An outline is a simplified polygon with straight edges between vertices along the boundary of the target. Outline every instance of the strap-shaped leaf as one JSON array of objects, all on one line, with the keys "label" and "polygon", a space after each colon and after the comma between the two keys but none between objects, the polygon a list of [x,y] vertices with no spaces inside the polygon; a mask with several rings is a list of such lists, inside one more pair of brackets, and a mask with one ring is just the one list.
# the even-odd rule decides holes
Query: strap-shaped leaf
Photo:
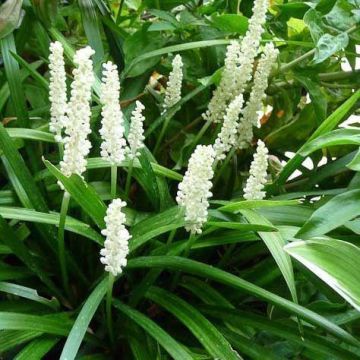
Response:
[{"label": "strap-shaped leaf", "polygon": [[234,350],[233,350],[228,342],[209,320],[208,320],[191,305],[172,293],[156,287],[151,287],[147,292],[145,296],[163,307],[170,312],[182,322],[193,334],[204,347],[212,357],[225,360],[237,360],[241,359],[240,355]]},{"label": "strap-shaped leaf", "polygon": [[360,274],[358,270],[360,262],[360,249],[356,246],[348,242],[332,239],[318,240],[300,241],[289,244],[284,248],[287,252],[314,273],[360,312]]}]

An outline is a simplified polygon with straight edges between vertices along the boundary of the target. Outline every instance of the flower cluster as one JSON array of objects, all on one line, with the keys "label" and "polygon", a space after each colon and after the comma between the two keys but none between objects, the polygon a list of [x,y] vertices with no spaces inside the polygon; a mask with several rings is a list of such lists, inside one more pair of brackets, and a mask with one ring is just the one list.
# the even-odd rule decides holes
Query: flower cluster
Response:
[{"label": "flower cluster", "polygon": [[91,93],[91,87],[94,80],[93,65],[91,58],[95,51],[89,47],[86,47],[77,51],[74,57],[74,62],[78,68],[73,70],[73,75],[74,79],[71,85],[71,94],[70,101],[68,105],[67,114],[68,117],[65,130],[66,137],[64,139],[65,146],[63,159],[60,163],[60,167],[63,174],[67,176],[74,174],[82,175],[86,168],[87,161],[86,158],[91,147],[91,143],[87,138],[91,131],[90,124],[91,111],[90,107]]},{"label": "flower cluster", "polygon": [[243,97],[240,93],[230,104],[227,109],[226,115],[224,117],[224,121],[220,132],[217,137],[214,144],[214,148],[216,155],[216,160],[221,160],[225,158],[225,154],[235,145],[237,138],[237,134],[239,123],[238,124],[239,115],[241,111],[243,104]]},{"label": "flower cluster", "polygon": [[183,75],[182,69],[183,67],[182,57],[178,54],[174,58],[172,62],[172,70],[170,73],[169,78],[167,84],[163,106],[165,110],[171,107],[178,102],[181,98],[181,90]]},{"label": "flower cluster", "polygon": [[251,76],[254,60],[258,52],[262,33],[264,32],[263,26],[265,22],[267,9],[269,0],[255,0],[253,8],[253,15],[249,21],[249,27],[247,32],[242,40],[240,45],[233,41],[228,47],[227,51],[224,70],[221,81],[218,87],[214,92],[207,111],[204,115],[204,119],[214,122],[220,122],[224,117],[228,104],[237,96],[243,93],[245,87]]},{"label": "flower cluster", "polygon": [[244,198],[247,200],[259,200],[263,199],[266,195],[265,191],[263,191],[264,185],[266,182],[268,162],[268,150],[265,145],[261,140],[258,140],[256,153],[254,154],[254,158],[251,164],[250,169],[250,176],[247,181],[246,185],[244,189]]},{"label": "flower cluster", "polygon": [[208,210],[209,204],[208,200],[212,195],[210,190],[212,186],[212,179],[214,174],[212,166],[215,158],[215,151],[211,145],[206,146],[202,145],[198,145],[192,155],[189,161],[188,168],[181,183],[179,185],[176,199],[178,204],[185,209],[185,228],[193,234],[202,232],[202,226],[207,220]]},{"label": "flower cluster", "polygon": [[238,41],[234,40],[227,46],[224,68],[222,75],[220,83],[216,89],[214,90],[213,95],[208,105],[207,111],[202,115],[204,119],[213,122],[217,123],[221,121],[224,117],[226,111],[227,105],[232,98],[234,94],[236,74],[238,70],[238,58],[240,50],[240,45]]},{"label": "flower cluster", "polygon": [[131,236],[125,227],[126,217],[122,210],[122,208],[126,206],[126,202],[124,202],[120,199],[114,199],[109,206],[105,217],[106,229],[102,230],[102,234],[107,237],[104,243],[104,247],[100,252],[101,257],[100,259],[101,263],[105,265],[105,270],[116,276],[122,272],[122,269],[127,265],[127,256],[129,252],[128,242]]},{"label": "flower cluster", "polygon": [[143,104],[139,101],[136,101],[136,106],[133,112],[132,111],[131,121],[128,138],[129,147],[126,148],[127,155],[130,159],[134,159],[140,155],[139,150],[144,147],[143,142],[145,138],[143,134],[144,133],[143,124],[145,118],[142,113],[145,108]]},{"label": "flower cluster", "polygon": [[103,141],[101,145],[101,156],[109,161],[112,165],[119,165],[125,159],[125,150],[126,142],[124,138],[124,134],[123,115],[121,110],[119,101],[120,93],[120,84],[116,65],[109,61],[103,65],[103,74],[100,99],[102,106],[102,125],[100,132]]},{"label": "flower cluster", "polygon": [[254,83],[249,100],[242,112],[242,118],[239,124],[237,146],[241,149],[248,147],[253,137],[253,126],[260,126],[258,119],[258,113],[260,112],[262,105],[262,100],[265,95],[265,91],[268,85],[268,80],[271,69],[278,55],[278,51],[272,43],[268,43],[265,47],[254,76]]},{"label": "flower cluster", "polygon": [[66,77],[65,64],[63,56],[64,49],[60,42],[57,41],[50,44],[49,68],[50,72],[49,92],[50,108],[50,112],[51,116],[49,130],[55,134],[55,139],[58,143],[62,141],[62,131],[66,124],[67,118],[66,116],[67,100]]}]

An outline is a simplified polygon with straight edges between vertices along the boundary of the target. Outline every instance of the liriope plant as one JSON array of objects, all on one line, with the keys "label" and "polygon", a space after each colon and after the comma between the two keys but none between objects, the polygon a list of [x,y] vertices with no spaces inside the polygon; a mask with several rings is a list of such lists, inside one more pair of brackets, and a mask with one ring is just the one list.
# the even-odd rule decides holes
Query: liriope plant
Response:
[{"label": "liriope plant", "polygon": [[[0,170],[0,356],[5,359],[262,359],[355,359],[359,357],[358,325],[360,305],[358,265],[359,167],[359,132],[356,126],[340,125],[351,112],[356,116],[359,97],[354,45],[359,35],[356,2],[308,3],[201,1],[85,1],[73,2],[39,1],[23,2],[7,0],[0,7],[0,152],[2,164]],[[341,60],[348,58],[350,71],[343,71]]]}]

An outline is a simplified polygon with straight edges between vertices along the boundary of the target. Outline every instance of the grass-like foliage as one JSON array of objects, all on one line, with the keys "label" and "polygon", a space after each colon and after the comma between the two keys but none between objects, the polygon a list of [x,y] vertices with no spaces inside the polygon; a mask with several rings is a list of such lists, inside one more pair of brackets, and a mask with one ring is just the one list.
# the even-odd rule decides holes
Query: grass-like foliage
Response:
[{"label": "grass-like foliage", "polygon": [[360,175],[360,135],[358,114],[360,76],[356,51],[360,38],[360,3],[355,0],[270,1],[186,0],[89,0],[67,1],[43,0],[8,0],[0,2],[0,359],[160,360],[215,359],[360,359]]}]

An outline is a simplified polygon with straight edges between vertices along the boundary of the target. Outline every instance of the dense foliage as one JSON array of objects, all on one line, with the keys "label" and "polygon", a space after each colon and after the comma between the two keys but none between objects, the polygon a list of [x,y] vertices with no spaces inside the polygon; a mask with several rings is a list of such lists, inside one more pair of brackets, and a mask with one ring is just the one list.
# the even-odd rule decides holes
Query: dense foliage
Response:
[{"label": "dense foliage", "polygon": [[[253,1],[247,0],[123,0],[119,1],[91,0],[67,1],[39,0],[0,0],[0,179],[0,357],[6,359],[178,359],[360,359],[360,251],[359,247],[360,221],[360,132],[356,115],[360,97],[356,45],[360,39],[360,2],[355,0],[270,1],[261,46],[271,42],[280,50],[271,72],[259,128],[254,128],[254,137],[249,147],[231,151],[214,165],[209,213],[201,234],[190,234],[185,230],[184,211],[176,202],[178,188],[197,144],[213,145],[222,125],[203,118],[214,90],[221,81],[226,50],[231,40],[245,36],[252,13]],[[93,47],[94,79],[91,98],[91,147],[84,179],[77,175],[66,176],[58,170],[62,152],[49,128],[50,114],[49,85],[49,48],[52,41],[59,41],[64,48],[68,89],[73,79],[74,51],[89,45]],[[102,63],[112,60],[119,70],[121,85],[121,107],[124,115],[125,135],[129,133],[131,115],[138,99],[144,106],[145,145],[134,160],[125,158],[117,168],[101,157]],[[109,276],[100,260],[100,250],[104,242],[107,206],[115,195],[125,201],[126,228],[131,235],[126,268],[115,278]],[[244,189],[259,138],[270,151],[265,200],[244,200]],[[173,103],[164,95],[177,53],[181,55],[183,76],[180,100]],[[251,81],[245,86],[244,101],[250,99]],[[261,62],[257,56],[252,73]],[[142,108],[137,102],[139,124]],[[120,224],[124,216],[115,217]]]}]

